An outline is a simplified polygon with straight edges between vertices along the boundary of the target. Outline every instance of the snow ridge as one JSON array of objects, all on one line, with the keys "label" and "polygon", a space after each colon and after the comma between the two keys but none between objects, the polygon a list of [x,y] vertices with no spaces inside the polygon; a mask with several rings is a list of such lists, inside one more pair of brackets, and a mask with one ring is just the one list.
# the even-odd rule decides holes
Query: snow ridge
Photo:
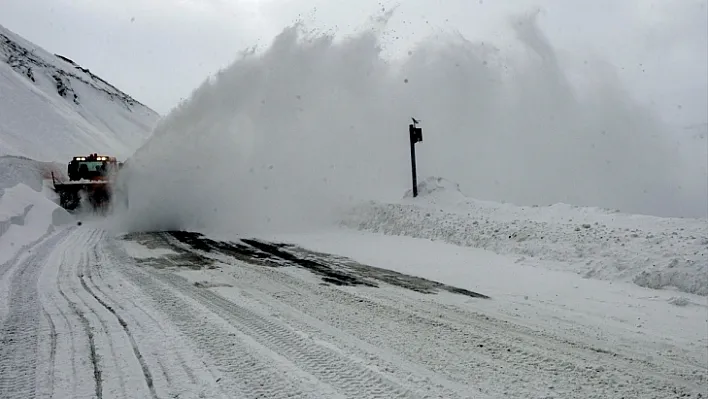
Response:
[{"label": "snow ridge", "polygon": [[43,161],[57,161],[63,164],[73,155],[100,152],[126,159],[148,137],[159,118],[159,114],[67,57],[52,54],[0,25],[0,109],[0,155],[15,155]]},{"label": "snow ridge", "polygon": [[565,204],[526,207],[469,199],[460,192],[455,183],[439,178],[427,178],[419,184],[419,197],[414,199],[408,192],[401,203],[383,203],[371,202],[360,205],[347,214],[342,223],[346,227],[372,232],[442,241],[458,245],[486,249],[501,254],[518,255],[517,262],[535,266],[541,261],[545,261],[544,266],[577,273],[587,278],[628,281],[647,288],[662,289],[667,288],[700,295],[708,295],[708,237],[705,219],[665,218],[625,214],[606,209],[578,207]]},{"label": "snow ridge", "polygon": [[50,75],[56,82],[56,88],[58,94],[79,104],[79,98],[71,86],[71,79],[77,80],[108,95],[112,100],[120,102],[130,111],[137,105],[146,106],[91,72],[88,68],[83,68],[67,57],[57,54],[53,55],[65,63],[71,65],[72,69],[66,69],[62,63],[48,61],[40,56],[41,52],[37,53],[35,48],[29,49],[11,38],[4,30],[0,28],[0,54],[6,58],[6,62],[17,72],[25,76],[33,82],[37,82],[34,74],[38,71]]}]

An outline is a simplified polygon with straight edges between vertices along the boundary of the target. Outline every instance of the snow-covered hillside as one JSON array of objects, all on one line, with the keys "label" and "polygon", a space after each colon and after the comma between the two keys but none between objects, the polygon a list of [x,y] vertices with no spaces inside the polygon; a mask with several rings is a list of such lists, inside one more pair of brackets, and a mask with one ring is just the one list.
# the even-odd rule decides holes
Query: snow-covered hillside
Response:
[{"label": "snow-covered hillside", "polygon": [[356,208],[343,220],[343,225],[351,228],[390,235],[410,236],[489,250],[499,254],[517,256],[517,263],[529,266],[572,271],[586,278],[632,282],[640,286],[658,289],[667,288],[700,295],[708,295],[708,223],[706,219],[670,218],[625,214],[612,210],[557,204],[548,206],[526,207],[476,200],[465,196],[454,182],[441,178],[427,178],[419,184],[419,196],[413,199],[409,191],[403,201],[396,203],[369,202]]},{"label": "snow-covered hillside", "polygon": [[65,163],[74,155],[97,152],[110,154],[125,159],[147,138],[159,118],[157,113],[65,56],[54,55],[5,28],[0,25],[0,155],[24,156],[35,160]]}]

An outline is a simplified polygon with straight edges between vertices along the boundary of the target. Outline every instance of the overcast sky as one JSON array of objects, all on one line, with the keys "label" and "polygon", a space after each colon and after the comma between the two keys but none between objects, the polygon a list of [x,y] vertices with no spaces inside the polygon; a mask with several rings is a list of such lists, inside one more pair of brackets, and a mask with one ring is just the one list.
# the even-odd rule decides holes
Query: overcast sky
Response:
[{"label": "overcast sky", "polygon": [[[228,65],[244,49],[255,44],[266,46],[274,35],[300,17],[314,28],[334,28],[346,33],[366,25],[368,17],[397,3],[377,0],[119,0],[0,0],[0,24],[50,51],[70,57],[162,114],[166,113],[209,75]],[[512,13],[542,7],[540,22],[552,42],[563,52],[581,58],[584,54],[602,57],[616,68],[636,95],[661,107],[665,115],[681,123],[705,123],[708,104],[708,0],[402,0],[390,24],[386,44],[396,51],[403,50],[414,41],[438,30],[457,30],[472,39],[488,39],[500,45],[509,39],[508,18]]]}]

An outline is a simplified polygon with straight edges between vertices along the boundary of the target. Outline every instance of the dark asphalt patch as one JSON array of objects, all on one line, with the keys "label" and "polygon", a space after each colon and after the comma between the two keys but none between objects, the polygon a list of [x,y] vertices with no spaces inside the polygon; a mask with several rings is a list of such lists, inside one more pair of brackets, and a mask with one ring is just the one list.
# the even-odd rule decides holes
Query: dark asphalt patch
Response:
[{"label": "dark asphalt patch", "polygon": [[163,240],[169,244],[171,238],[188,245],[193,249],[205,253],[219,253],[253,264],[272,267],[284,266],[282,260],[275,256],[249,245],[238,243],[213,240],[203,236],[202,234],[182,231],[168,231],[161,233],[155,233],[163,236]]},{"label": "dark asphalt patch", "polygon": [[255,240],[243,239],[241,241],[255,248],[308,270],[323,277],[323,281],[337,285],[346,286],[350,286],[363,285],[373,287],[377,287],[377,285],[367,279],[356,276],[334,268],[329,264],[316,260],[301,258],[293,254],[282,249],[284,245],[273,244]]},{"label": "dark asphalt patch", "polygon": [[134,258],[137,263],[146,265],[160,269],[171,268],[186,268],[194,270],[201,270],[205,268],[212,269],[216,268],[214,260],[198,253],[172,244],[166,237],[160,234],[152,233],[144,233],[130,233],[123,236],[123,239],[134,241],[150,249],[156,249],[160,248],[173,250],[176,254],[169,254],[154,258]]},{"label": "dark asphalt patch", "polygon": [[166,255],[170,263],[188,263],[184,267],[200,269],[214,262],[208,254],[225,255],[251,264],[270,267],[280,267],[293,266],[305,269],[321,277],[323,282],[340,286],[357,286],[378,287],[378,282],[395,286],[426,294],[433,294],[441,291],[445,291],[470,297],[488,299],[488,296],[468,290],[443,284],[438,282],[360,263],[348,258],[310,250],[291,244],[269,242],[253,239],[243,239],[238,242],[216,241],[195,232],[173,231],[151,233],[141,233],[125,236],[126,239],[133,240],[152,248],[159,247],[168,248],[175,251],[178,255]]},{"label": "dark asphalt patch", "polygon": [[427,294],[432,294],[442,290],[475,298],[489,299],[490,297],[476,292],[465,289],[447,285],[420,277],[408,275],[390,270],[359,263],[349,258],[310,250],[297,246],[289,244],[280,244],[280,249],[290,251],[305,259],[314,257],[315,258],[327,259],[329,263],[338,267],[349,269],[353,274],[374,279],[388,284]]}]

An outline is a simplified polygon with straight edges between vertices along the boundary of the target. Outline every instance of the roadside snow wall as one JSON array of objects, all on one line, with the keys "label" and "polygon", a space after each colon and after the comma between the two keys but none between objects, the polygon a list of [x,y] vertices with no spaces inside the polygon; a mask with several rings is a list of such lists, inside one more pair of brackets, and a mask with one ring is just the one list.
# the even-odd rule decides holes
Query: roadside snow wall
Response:
[{"label": "roadside snow wall", "polygon": [[72,222],[74,218],[49,198],[50,193],[43,190],[37,191],[24,184],[20,184],[5,189],[0,199],[0,265],[7,262],[34,242],[52,231],[57,227]]},{"label": "roadside snow wall", "polygon": [[591,279],[631,281],[640,286],[657,289],[668,288],[701,295],[708,295],[708,219],[670,218],[626,214],[611,210],[558,204],[548,206],[526,207],[470,199],[460,192],[457,184],[442,178],[427,178],[419,184],[419,197],[412,199],[410,191],[400,203],[370,202],[359,206],[349,213],[342,223],[346,227],[370,232],[430,239],[459,245],[486,249],[498,253],[518,256],[518,261],[534,265],[543,260],[541,267],[571,271]]}]

